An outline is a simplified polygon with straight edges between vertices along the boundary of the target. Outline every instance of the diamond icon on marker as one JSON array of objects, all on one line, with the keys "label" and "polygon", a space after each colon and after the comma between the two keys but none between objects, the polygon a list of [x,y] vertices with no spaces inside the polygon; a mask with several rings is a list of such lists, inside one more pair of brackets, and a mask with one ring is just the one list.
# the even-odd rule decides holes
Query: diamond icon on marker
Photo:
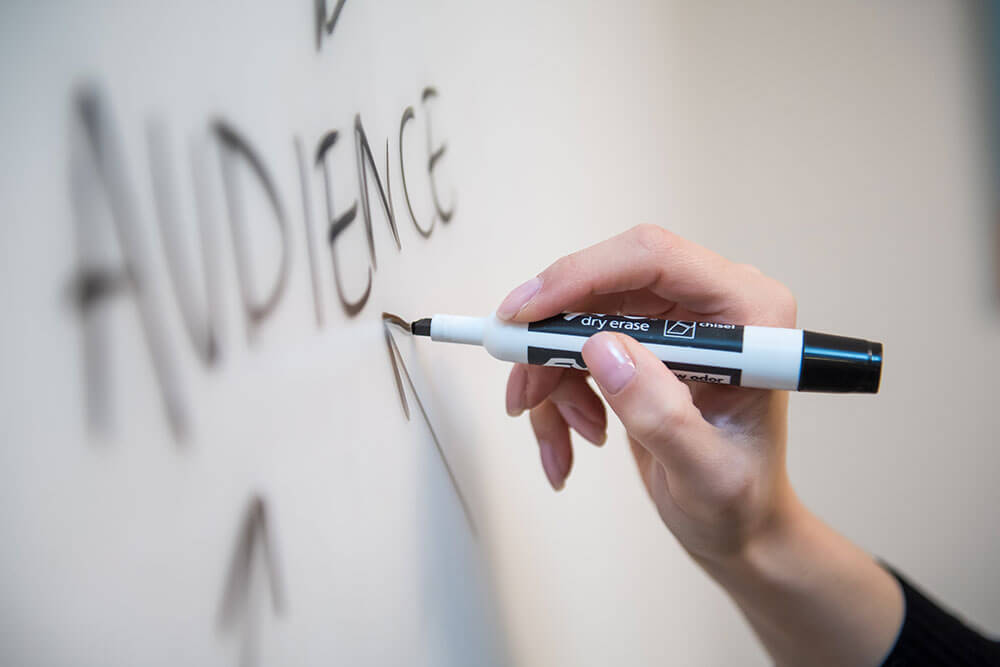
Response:
[{"label": "diamond icon on marker", "polygon": [[664,336],[693,339],[695,335],[696,323],[691,321],[666,321],[664,329]]}]

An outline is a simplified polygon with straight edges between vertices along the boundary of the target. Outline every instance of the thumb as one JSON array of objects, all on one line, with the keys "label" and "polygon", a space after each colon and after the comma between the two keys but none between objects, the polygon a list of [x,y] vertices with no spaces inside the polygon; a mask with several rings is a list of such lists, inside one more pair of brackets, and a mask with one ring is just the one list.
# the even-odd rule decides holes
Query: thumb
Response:
[{"label": "thumb", "polygon": [[700,467],[715,457],[718,444],[714,427],[706,421],[693,403],[690,391],[654,354],[632,338],[622,334],[603,332],[591,337],[581,349],[584,361],[608,403],[623,423],[628,433],[667,467],[678,472]]}]

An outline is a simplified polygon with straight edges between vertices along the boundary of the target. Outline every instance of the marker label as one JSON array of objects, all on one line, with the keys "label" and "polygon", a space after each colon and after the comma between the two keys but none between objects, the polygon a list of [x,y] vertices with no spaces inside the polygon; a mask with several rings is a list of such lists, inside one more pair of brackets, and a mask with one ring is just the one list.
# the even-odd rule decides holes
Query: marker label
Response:
[{"label": "marker label", "polygon": [[[703,382],[713,384],[739,385],[741,378],[741,369],[671,362],[663,362],[679,379]],[[588,370],[580,352],[528,346],[527,350],[528,364]]]},{"label": "marker label", "polygon": [[735,352],[743,352],[743,326],[738,325],[677,320],[661,320],[639,317],[582,313],[565,313],[529,324],[529,331],[583,336],[587,337],[602,331],[625,333],[641,342]]},{"label": "marker label", "polygon": [[587,366],[583,360],[581,353],[563,350],[528,346],[527,350],[528,364],[567,368],[573,368],[579,370],[587,370]]}]

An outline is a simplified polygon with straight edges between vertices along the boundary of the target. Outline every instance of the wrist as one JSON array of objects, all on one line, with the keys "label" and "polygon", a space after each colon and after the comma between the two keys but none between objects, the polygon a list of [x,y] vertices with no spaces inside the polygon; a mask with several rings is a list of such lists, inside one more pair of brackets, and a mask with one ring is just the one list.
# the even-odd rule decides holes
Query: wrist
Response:
[{"label": "wrist", "polygon": [[823,526],[818,518],[807,510],[789,486],[786,486],[765,518],[733,550],[720,554],[692,554],[695,561],[714,579],[729,590],[727,583],[736,580],[767,580],[786,570],[793,555],[807,549],[811,538],[817,531],[817,524]]},{"label": "wrist", "polygon": [[703,568],[737,603],[777,664],[878,664],[891,648],[902,622],[903,610],[902,594],[897,581],[865,552],[837,533],[805,508],[792,492],[740,548],[720,558],[695,558]]}]

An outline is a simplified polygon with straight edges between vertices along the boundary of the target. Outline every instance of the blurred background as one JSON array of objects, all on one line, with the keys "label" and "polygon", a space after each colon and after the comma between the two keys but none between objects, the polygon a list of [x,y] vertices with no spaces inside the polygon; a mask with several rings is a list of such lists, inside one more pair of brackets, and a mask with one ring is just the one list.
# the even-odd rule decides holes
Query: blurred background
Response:
[{"label": "blurred background", "polygon": [[620,425],[600,451],[581,441],[566,489],[555,495],[546,482],[526,417],[512,421],[502,412],[506,367],[480,350],[418,344],[383,323],[384,311],[410,319],[436,312],[486,314],[512,288],[560,256],[644,222],[656,223],[787,283],[798,297],[800,327],[884,341],[887,360],[878,396],[792,396],[789,464],[796,491],[817,514],[989,634],[1000,632],[1000,548],[996,384],[1000,372],[1000,219],[997,214],[1000,14],[991,2],[458,2],[127,2],[32,3],[13,1],[0,8],[0,199],[6,213],[0,247],[0,360],[0,655],[6,665],[363,664],[461,665],[767,664],[767,657],[726,595],[695,567],[663,526],[641,488]]}]

